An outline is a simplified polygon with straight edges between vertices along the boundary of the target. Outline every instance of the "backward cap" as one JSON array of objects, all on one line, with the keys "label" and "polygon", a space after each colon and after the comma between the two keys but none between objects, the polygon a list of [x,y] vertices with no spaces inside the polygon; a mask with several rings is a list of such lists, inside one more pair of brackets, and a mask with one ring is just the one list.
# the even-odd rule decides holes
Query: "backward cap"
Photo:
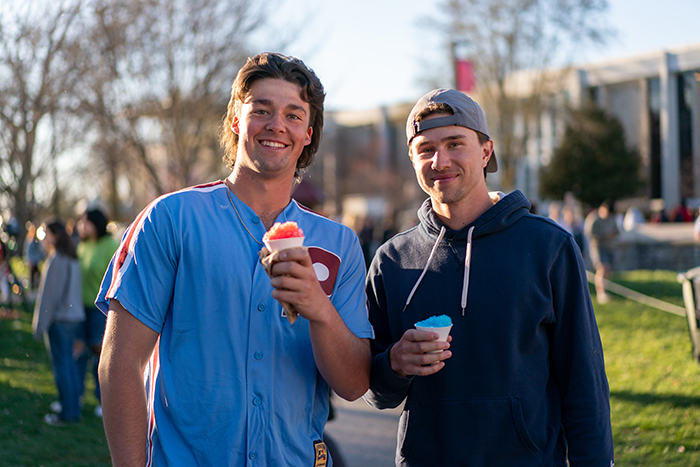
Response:
[{"label": "backward cap", "polygon": [[[411,111],[407,120],[406,129],[407,143],[409,147],[413,138],[423,131],[434,128],[453,125],[460,126],[476,131],[490,137],[484,113],[480,106],[466,94],[452,89],[441,88],[431,91],[419,99]],[[453,115],[433,118],[419,122],[415,121],[416,117],[424,110],[432,104],[446,104],[453,110]],[[496,172],[498,168],[494,150],[486,167],[487,172],[491,173]]]}]

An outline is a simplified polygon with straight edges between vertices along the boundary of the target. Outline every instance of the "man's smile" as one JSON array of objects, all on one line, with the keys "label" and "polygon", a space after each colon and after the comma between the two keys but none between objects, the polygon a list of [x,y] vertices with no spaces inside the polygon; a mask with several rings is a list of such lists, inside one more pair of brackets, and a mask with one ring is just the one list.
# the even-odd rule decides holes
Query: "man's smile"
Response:
[{"label": "man's smile", "polygon": [[438,184],[450,182],[454,180],[458,177],[458,174],[454,173],[449,173],[451,174],[438,174],[431,177],[433,181],[433,182]]},{"label": "man's smile", "polygon": [[259,143],[263,146],[271,148],[277,148],[282,149],[280,148],[284,148],[287,146],[285,144],[273,141],[265,140],[263,140]]}]

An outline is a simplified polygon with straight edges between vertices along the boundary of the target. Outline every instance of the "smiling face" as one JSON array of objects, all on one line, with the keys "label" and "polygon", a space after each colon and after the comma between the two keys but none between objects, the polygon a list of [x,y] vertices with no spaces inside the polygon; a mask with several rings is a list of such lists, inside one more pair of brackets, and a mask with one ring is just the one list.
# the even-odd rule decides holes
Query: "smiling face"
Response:
[{"label": "smiling face", "polygon": [[305,147],[311,142],[312,130],[310,123],[310,106],[300,97],[301,89],[298,85],[282,79],[264,78],[254,82],[245,100],[240,107],[240,111],[233,119],[231,130],[238,135],[239,141],[236,162],[238,170],[250,171],[264,176],[293,175],[296,168],[296,163]]},{"label": "smiling face", "polygon": [[[453,125],[424,130],[411,141],[410,153],[417,179],[421,187],[432,199],[433,208],[440,214],[461,203],[469,200],[469,196],[477,189],[486,192],[484,171],[493,149],[493,144],[491,140],[481,145],[475,131],[464,127]],[[425,120],[445,115],[443,114],[433,114]]]}]

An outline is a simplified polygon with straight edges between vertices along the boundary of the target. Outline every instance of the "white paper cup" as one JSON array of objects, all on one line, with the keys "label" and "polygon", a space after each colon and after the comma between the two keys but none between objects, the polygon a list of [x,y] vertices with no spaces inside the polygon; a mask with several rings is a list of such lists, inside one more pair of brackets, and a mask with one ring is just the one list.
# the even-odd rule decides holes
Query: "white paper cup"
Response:
[{"label": "white paper cup", "polygon": [[[440,336],[438,340],[442,342],[446,342],[450,332],[452,325],[442,327],[430,327],[416,326],[416,329],[423,331],[433,332],[437,332]],[[437,353],[442,352],[442,350],[435,350],[427,353]]]},{"label": "white paper cup", "polygon": [[270,252],[272,253],[290,248],[299,247],[303,246],[304,238],[306,237],[291,237],[287,238],[268,240],[264,240],[265,245]]}]

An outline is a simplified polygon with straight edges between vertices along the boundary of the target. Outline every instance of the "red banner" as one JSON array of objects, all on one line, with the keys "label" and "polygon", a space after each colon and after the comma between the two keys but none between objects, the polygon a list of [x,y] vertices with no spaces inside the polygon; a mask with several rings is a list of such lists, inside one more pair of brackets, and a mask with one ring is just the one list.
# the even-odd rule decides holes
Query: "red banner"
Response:
[{"label": "red banner", "polygon": [[463,92],[469,92],[475,89],[476,85],[476,79],[471,61],[462,59],[457,59],[455,62],[455,67],[456,89]]}]

